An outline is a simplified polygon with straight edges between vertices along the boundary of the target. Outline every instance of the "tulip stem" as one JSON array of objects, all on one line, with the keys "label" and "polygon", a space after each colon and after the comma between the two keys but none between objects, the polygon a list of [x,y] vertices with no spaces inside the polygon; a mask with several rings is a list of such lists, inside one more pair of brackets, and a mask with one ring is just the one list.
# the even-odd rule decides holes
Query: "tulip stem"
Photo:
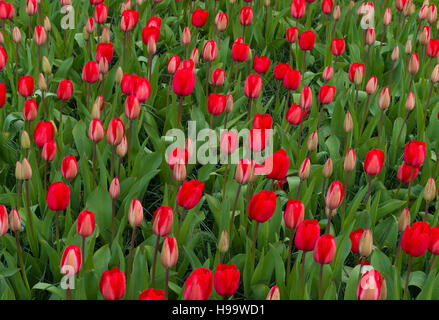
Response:
[{"label": "tulip stem", "polygon": [[[347,198],[347,194],[344,198],[343,203],[342,220],[341,219],[342,223],[343,224],[345,217],[346,208]],[[349,180],[350,171],[348,171],[346,172],[345,183],[344,189],[347,193]]]},{"label": "tulip stem", "polygon": [[22,180],[17,180],[17,202],[16,206],[17,210],[19,210],[21,205],[21,194],[22,184]]},{"label": "tulip stem", "polygon": [[127,37],[127,32],[124,32],[123,49],[123,68],[125,68],[126,54]]},{"label": "tulip stem", "polygon": [[28,288],[29,293],[29,295],[31,291],[26,274],[25,268],[23,260],[22,251],[19,242],[18,231],[15,231],[15,236],[17,248],[17,252],[19,259],[22,274],[27,290]]},{"label": "tulip stem", "polygon": [[241,190],[242,186],[242,184],[239,184],[239,185],[234,202],[232,214],[230,222],[229,230],[230,238],[231,239],[233,225],[235,213],[236,211],[237,204]]},{"label": "tulip stem", "polygon": [[302,72],[302,76],[303,78],[305,74],[306,64],[306,52],[308,51],[304,50],[303,53],[303,59]]},{"label": "tulip stem", "polygon": [[381,140],[382,130],[383,122],[384,110],[382,109],[381,111],[379,127],[378,138],[378,147],[380,144]]},{"label": "tulip stem", "polygon": [[253,239],[252,250],[252,264],[254,268],[255,263],[255,259],[256,245],[258,232],[259,222],[257,221],[255,221],[255,227]]},{"label": "tulip stem", "polygon": [[[384,25],[383,31],[382,35],[379,49],[381,50],[383,42],[384,42],[384,40],[386,32],[386,27],[388,26]],[[384,1],[383,2],[384,4]]]},{"label": "tulip stem", "polygon": [[94,144],[93,157],[93,188],[95,187],[96,183],[96,168],[97,152],[97,143],[95,140]]},{"label": "tulip stem", "polygon": [[114,177],[114,161],[115,151],[115,147],[116,146],[112,145],[112,149],[111,162],[111,167],[110,171],[111,173],[111,177],[115,178]]},{"label": "tulip stem", "polygon": [[291,260],[293,241],[295,233],[295,228],[292,228],[290,232],[289,247],[288,251],[287,266],[287,275],[286,280],[287,282],[291,271]]},{"label": "tulip stem", "polygon": [[172,79],[173,79],[172,75],[171,75],[169,80],[167,93],[166,104],[166,119],[168,115],[169,104],[170,90],[172,83]]},{"label": "tulip stem", "polygon": [[322,264],[320,265],[319,280],[319,300],[322,300],[322,286],[323,274],[323,270],[324,264]]},{"label": "tulip stem", "polygon": [[115,212],[115,199],[112,199],[112,221],[111,234],[111,238],[113,242],[114,239],[114,228]]},{"label": "tulip stem", "polygon": [[249,99],[248,112],[248,120],[250,120],[252,111],[252,103],[253,99],[251,98]]},{"label": "tulip stem", "polygon": [[[32,215],[30,208],[29,191],[29,180],[26,180],[25,185],[26,196],[26,200],[27,218],[28,218],[31,231],[32,239],[33,237],[34,242],[36,242],[35,231],[34,231]],[[37,247],[37,253],[38,251],[38,245]]]},{"label": "tulip stem", "polygon": [[320,114],[318,122],[317,131],[318,133],[320,126],[323,114],[324,106],[323,104],[320,104]]},{"label": "tulip stem", "polygon": [[30,44],[31,40],[31,20],[32,16],[30,14],[29,16],[29,20],[28,25],[29,23],[28,34],[28,38],[29,36],[28,40]]},{"label": "tulip stem", "polygon": [[15,82],[18,86],[18,61],[19,57],[18,56],[19,45],[20,44],[16,43],[16,47],[15,54],[16,52],[15,59]]},{"label": "tulip stem", "polygon": [[169,268],[166,268],[165,279],[165,280],[164,297],[167,298],[168,296],[168,290],[169,274]]},{"label": "tulip stem", "polygon": [[436,163],[435,165],[433,177],[436,177],[437,173],[437,171],[439,163],[439,148],[436,154]]},{"label": "tulip stem", "polygon": [[206,98],[208,98],[209,92],[208,93],[209,87],[209,82],[210,66],[210,61],[207,62],[206,80],[205,88]]},{"label": "tulip stem", "polygon": [[[129,129],[127,146],[128,158],[127,169],[128,169],[130,173],[132,168],[131,163],[131,147],[132,131],[133,121],[131,118],[129,121]],[[119,176],[118,177],[119,179]]]},{"label": "tulip stem", "polygon": [[182,108],[183,100],[183,96],[180,96],[178,111],[177,122],[177,127],[180,127],[181,123]]},{"label": "tulip stem", "polygon": [[70,278],[69,281],[68,279],[69,283],[66,290],[66,300],[69,301],[71,300],[71,295],[70,282]]},{"label": "tulip stem", "polygon": [[302,256],[301,264],[300,279],[300,291],[302,295],[303,299],[305,295],[304,290],[304,285],[305,271],[305,267],[306,251],[303,251]]},{"label": "tulip stem", "polygon": [[[431,82],[430,87],[430,89],[427,101],[426,103],[426,107],[424,117],[424,125],[426,129],[427,125],[426,123],[427,121],[427,116],[429,108],[430,98],[431,100],[432,92],[434,87],[434,83]],[[419,136],[418,138],[420,138]]]},{"label": "tulip stem", "polygon": [[132,259],[134,244],[136,227],[133,227],[131,238],[130,248],[129,253],[128,267],[127,278],[127,284],[129,287],[129,282],[131,274],[132,268]]},{"label": "tulip stem", "polygon": [[425,221],[427,221],[427,219],[429,208],[429,201],[426,201],[425,211],[424,220]]},{"label": "tulip stem", "polygon": [[228,176],[228,161],[225,165],[224,182],[223,186],[222,199],[222,203],[224,203],[225,197],[225,193],[227,184]]},{"label": "tulip stem", "polygon": [[[177,238],[180,243],[180,237],[179,239],[180,234],[181,226],[182,228],[183,219],[185,211],[183,207],[183,209],[182,212],[179,218],[179,221],[177,233]],[[177,207],[177,216],[178,214],[178,205]]]},{"label": "tulip stem", "polygon": [[360,132],[360,136],[362,135],[364,128],[368,112],[368,110],[370,99],[370,95],[368,94],[365,107],[363,114],[361,127]]},{"label": "tulip stem", "polygon": [[331,209],[329,212],[326,228],[325,230],[325,234],[330,234],[331,223],[333,214]]},{"label": "tulip stem", "polygon": [[368,200],[371,194],[371,189],[372,177],[370,174],[369,176],[368,189],[366,199],[365,197],[365,202],[363,203],[367,203]]},{"label": "tulip stem", "polygon": [[401,240],[402,240],[400,236],[398,240],[398,245],[395,258],[395,266],[399,269],[398,267],[400,255],[401,249]]},{"label": "tulip stem", "polygon": [[82,260],[85,265],[85,243],[86,237],[82,237]]},{"label": "tulip stem", "polygon": [[358,282],[357,280],[358,284],[361,280],[362,273],[362,269],[364,265],[365,261],[365,257],[361,257],[360,255],[361,262],[358,276]]},{"label": "tulip stem", "polygon": [[303,181],[301,178],[300,181],[296,194],[296,200],[299,198],[300,192],[303,182]]},{"label": "tulip stem", "polygon": [[403,300],[406,300],[407,298],[408,289],[410,273],[411,272],[412,262],[413,257],[411,255],[409,258],[408,267],[406,275],[405,287],[404,291]]},{"label": "tulip stem", "polygon": [[389,87],[389,91],[391,94],[392,90],[392,86],[393,74],[394,70],[395,60],[393,60],[392,63],[391,71],[390,74]]},{"label": "tulip stem", "polygon": [[57,209],[55,212],[55,218],[56,230],[56,234],[57,250],[58,254],[60,253],[60,249],[59,232],[59,212]]},{"label": "tulip stem", "polygon": [[431,273],[433,270],[435,266],[436,259],[436,255],[433,255],[429,271]]},{"label": "tulip stem", "polygon": [[356,89],[355,98],[355,112],[358,112],[358,98],[359,86],[357,85],[355,85],[355,91]]},{"label": "tulip stem", "polygon": [[46,160],[44,163],[44,170],[43,185],[45,194],[47,194],[47,169],[48,163]]},{"label": "tulip stem", "polygon": [[227,128],[228,113],[226,112],[224,123],[224,130],[228,129]]},{"label": "tulip stem", "polygon": [[410,177],[408,189],[407,204],[407,208],[409,207],[411,191],[411,189],[413,178],[413,171],[414,173],[413,167],[410,166]]},{"label": "tulip stem", "polygon": [[409,111],[407,111],[404,118],[403,123],[401,127],[400,131],[398,135],[398,137],[396,141],[396,142],[398,145],[403,131],[403,129],[407,121],[409,113]]},{"label": "tulip stem", "polygon": [[298,159],[300,159],[300,155],[301,147],[302,143],[301,142],[302,133],[304,117],[305,109],[304,110],[301,106],[301,119],[299,127],[298,140]]},{"label": "tulip stem", "polygon": [[154,288],[155,280],[156,266],[157,254],[160,242],[160,235],[157,235],[157,237],[155,247],[153,262],[152,269],[152,278],[151,287]]}]

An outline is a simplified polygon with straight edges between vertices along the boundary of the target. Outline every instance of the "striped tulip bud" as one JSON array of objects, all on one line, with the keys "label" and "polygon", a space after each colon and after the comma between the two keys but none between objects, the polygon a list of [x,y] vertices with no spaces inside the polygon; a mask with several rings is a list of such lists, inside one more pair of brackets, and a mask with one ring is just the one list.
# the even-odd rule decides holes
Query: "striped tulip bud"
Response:
[{"label": "striped tulip bud", "polygon": [[333,70],[332,66],[327,66],[324,70],[322,74],[322,78],[327,82],[332,78],[333,74]]},{"label": "striped tulip bud", "polygon": [[362,257],[366,257],[370,255],[372,251],[373,241],[372,234],[370,230],[371,229],[365,229],[363,232],[359,242],[359,253]]},{"label": "striped tulip bud", "polygon": [[76,225],[76,229],[78,234],[82,237],[88,237],[92,234],[93,234],[95,227],[95,216],[94,212],[86,210],[84,210],[78,215],[78,219]]},{"label": "striped tulip bud", "polygon": [[305,180],[309,177],[310,169],[310,158],[306,158],[302,163],[299,169],[298,175],[301,180]]},{"label": "striped tulip bud", "polygon": [[42,61],[42,69],[44,74],[50,74],[52,69],[51,65],[49,61],[46,56],[43,56]]},{"label": "striped tulip bud", "polygon": [[175,180],[180,182],[185,180],[187,175],[187,172],[185,163],[184,163],[179,162],[175,163],[173,170],[173,176]]},{"label": "striped tulip bud", "polygon": [[267,295],[266,300],[280,300],[280,293],[279,289],[275,284],[270,290]]},{"label": "striped tulip bud", "polygon": [[163,237],[167,235],[171,232],[173,222],[173,218],[174,216],[172,208],[171,208],[167,206],[160,206],[153,214],[153,225],[152,229],[154,233],[155,234],[159,236]]},{"label": "striped tulip bud", "polygon": [[398,219],[398,230],[401,232],[403,232],[408,225],[410,225],[410,219],[411,221],[410,213],[408,208],[404,208],[401,213]]},{"label": "striped tulip bud", "polygon": [[307,148],[309,152],[311,152],[317,149],[318,143],[318,133],[319,132],[315,131],[309,136],[307,143]]},{"label": "striped tulip bud", "polygon": [[338,5],[337,4],[334,8],[333,14],[333,18],[336,22],[337,21],[340,19],[340,6]]},{"label": "striped tulip bud", "polygon": [[32,169],[30,164],[27,158],[24,158],[21,163],[21,168],[22,172],[21,174],[22,180],[30,180],[32,177]]},{"label": "striped tulip bud", "polygon": [[413,93],[414,92],[410,92],[407,97],[405,106],[407,111],[410,111],[414,109],[415,105],[415,97]]},{"label": "striped tulip bud", "polygon": [[185,27],[182,34],[182,44],[185,45],[189,45],[191,42],[191,34],[190,30],[186,25]]},{"label": "striped tulip bud", "polygon": [[141,225],[142,224],[143,216],[143,207],[141,203],[138,199],[133,199],[131,202],[128,215],[128,220],[129,224],[133,227],[137,227]]},{"label": "striped tulip bud", "polygon": [[433,70],[431,74],[431,81],[435,83],[439,82],[439,64],[436,64],[436,65]]},{"label": "striped tulip bud", "polygon": [[350,172],[354,170],[355,169],[356,161],[356,157],[355,152],[353,148],[350,148],[348,151],[344,161],[344,169],[346,172]]},{"label": "striped tulip bud", "polygon": [[346,112],[348,113],[346,113],[343,125],[343,130],[344,128],[345,133],[348,133],[352,131],[353,127],[353,122],[352,117],[349,111]]},{"label": "striped tulip bud", "polygon": [[224,254],[225,253],[228,251],[229,247],[229,239],[228,234],[226,230],[223,230],[220,237],[218,244],[218,248],[220,252]]},{"label": "striped tulip bud", "polygon": [[112,181],[109,188],[109,192],[110,196],[112,199],[116,199],[119,196],[120,192],[120,187],[119,180],[116,176]]},{"label": "striped tulip bud", "polygon": [[369,27],[367,30],[366,37],[366,43],[369,45],[373,45],[375,42],[375,31],[373,27]]},{"label": "striped tulip bud", "polygon": [[166,237],[163,242],[161,254],[161,261],[162,265],[166,268],[171,268],[176,265],[178,258],[178,246],[177,241],[175,237]]},{"label": "striped tulip bud", "polygon": [[374,93],[375,93],[377,86],[377,78],[376,76],[372,76],[368,81],[366,85],[366,90],[367,94],[372,95]]},{"label": "striped tulip bud", "polygon": [[390,8],[387,8],[385,11],[383,18],[383,25],[387,26],[388,24],[389,26],[392,20],[392,16]]},{"label": "striped tulip bud", "polygon": [[124,75],[122,68],[120,66],[117,68],[116,75],[116,82],[117,84],[121,84],[123,76],[123,73]]},{"label": "striped tulip bud", "polygon": [[233,97],[234,96],[230,93],[228,94],[227,95],[226,100],[226,104],[225,111],[226,113],[230,113],[233,109],[234,102]]},{"label": "striped tulip bud", "polygon": [[354,82],[356,85],[360,85],[362,83],[363,79],[363,70],[362,72],[360,68],[357,68],[354,75]]},{"label": "striped tulip bud", "polygon": [[333,166],[331,158],[328,158],[328,159],[325,164],[322,171],[322,175],[327,179],[328,178],[332,175],[333,170]]},{"label": "striped tulip bud", "polygon": [[380,95],[378,103],[379,107],[381,110],[385,110],[389,107],[390,103],[390,92],[388,87],[384,87]]},{"label": "striped tulip bud", "polygon": [[395,46],[392,52],[391,57],[392,61],[394,61],[398,60],[399,56],[399,47],[397,46]]},{"label": "striped tulip bud", "polygon": [[119,158],[123,158],[127,153],[127,140],[125,135],[124,135],[120,144],[117,146],[116,151],[117,154]]},{"label": "striped tulip bud", "polygon": [[419,69],[419,58],[417,52],[413,53],[410,59],[409,65],[408,67],[409,73],[413,75],[417,73]]},{"label": "striped tulip bud", "polygon": [[11,230],[15,232],[19,231],[21,227],[21,219],[19,213],[16,209],[12,209],[9,216],[9,222]]},{"label": "striped tulip bud", "polygon": [[44,27],[47,32],[50,32],[51,30],[51,23],[48,17],[46,16],[45,15],[44,22]]},{"label": "striped tulip bud", "polygon": [[16,25],[13,30],[12,37],[13,41],[18,44],[19,43],[21,42],[22,36],[21,38],[21,33],[18,27]]},{"label": "striped tulip bud", "polygon": [[77,274],[81,268],[82,264],[82,256],[80,248],[76,245],[70,245],[65,248],[65,249],[62,256],[61,263],[60,268],[61,266],[61,273],[71,276]]},{"label": "striped tulip bud", "polygon": [[41,72],[38,79],[38,86],[41,91],[47,91],[47,83],[43,74]]},{"label": "striped tulip bud", "polygon": [[434,180],[431,176],[428,180],[426,185],[424,189],[424,195],[423,193],[424,200],[429,202],[434,200],[436,196],[436,185]]}]

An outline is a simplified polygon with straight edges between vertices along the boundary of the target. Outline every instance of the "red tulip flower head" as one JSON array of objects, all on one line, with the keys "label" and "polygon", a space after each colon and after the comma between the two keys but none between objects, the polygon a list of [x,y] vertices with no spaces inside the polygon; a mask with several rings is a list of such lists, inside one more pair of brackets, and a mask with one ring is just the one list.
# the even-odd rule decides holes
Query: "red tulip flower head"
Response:
[{"label": "red tulip flower head", "polygon": [[292,125],[299,125],[302,121],[302,120],[306,118],[308,112],[307,110],[303,110],[300,106],[295,103],[293,103],[286,113],[286,118],[288,122]]},{"label": "red tulip flower head", "polygon": [[340,38],[341,39],[333,38],[331,44],[331,51],[334,56],[339,56],[343,54],[345,50],[345,43],[344,39]]},{"label": "red tulip flower head", "polygon": [[46,143],[53,140],[55,135],[55,128],[52,122],[50,121],[42,121],[38,122],[34,130],[34,140],[36,144],[40,147],[43,147],[45,143]]},{"label": "red tulip flower head", "polygon": [[259,74],[251,74],[246,78],[244,86],[244,93],[247,98],[258,98],[260,94],[262,87],[262,80]]},{"label": "red tulip flower head", "polygon": [[360,253],[359,252],[359,243],[362,235],[365,229],[359,228],[350,233],[349,237],[351,242],[351,251],[356,254]]},{"label": "red tulip flower head", "polygon": [[120,119],[119,117],[118,117],[111,119],[108,126],[106,130],[106,137],[107,143],[108,143],[113,146],[116,146],[120,144],[124,135],[125,131],[125,127],[123,123]]},{"label": "red tulip flower head", "polygon": [[423,163],[425,159],[426,153],[426,143],[422,141],[412,140],[406,144],[404,152],[404,162],[408,165],[419,168]]},{"label": "red tulip flower head", "polygon": [[306,9],[306,4],[305,0],[293,0],[291,3],[291,14],[293,18],[298,19],[302,18],[304,16]]},{"label": "red tulip flower head", "polygon": [[311,220],[304,220],[298,227],[296,232],[295,241],[295,245],[298,250],[309,251],[314,250],[316,242],[320,236],[320,227],[316,218]]},{"label": "red tulip flower head", "polygon": [[0,82],[0,109],[5,105],[6,99],[6,86],[5,84]]},{"label": "red tulip flower head", "polygon": [[184,292],[183,297],[184,295],[184,300],[208,300],[211,294],[213,286],[213,277],[212,273],[209,269],[201,267],[203,268],[198,268],[193,271],[190,276],[186,279],[185,284]]},{"label": "red tulip flower head", "polygon": [[211,78],[211,83],[216,86],[221,86],[224,84],[225,78],[225,72],[223,69],[217,68],[213,71]]},{"label": "red tulip flower head", "polygon": [[325,200],[326,207],[331,210],[337,209],[340,205],[343,199],[344,195],[343,185],[339,181],[336,181],[332,182],[327,192]]},{"label": "red tulip flower head", "polygon": [[64,275],[72,276],[78,273],[81,268],[82,264],[82,256],[80,248],[76,245],[70,245],[65,248],[65,249],[62,256],[61,263],[60,268],[61,266],[61,273],[66,274]]},{"label": "red tulip flower head", "polygon": [[233,296],[238,288],[239,285],[240,273],[235,264],[230,265],[222,264],[218,264],[215,272],[213,282],[214,280],[214,287],[216,292],[221,296]]},{"label": "red tulip flower head", "polygon": [[275,193],[270,191],[263,190],[253,195],[248,206],[248,210],[249,218],[256,221],[261,223],[265,222],[271,218],[276,208],[276,203],[277,197]]},{"label": "red tulip flower head", "polygon": [[381,170],[383,166],[385,158],[384,153],[382,150],[375,149],[371,149],[366,155],[364,162],[364,169],[367,174],[373,176],[378,174]]},{"label": "red tulip flower head", "polygon": [[304,219],[305,209],[304,205],[301,200],[296,200],[288,199],[286,207],[283,215],[285,224],[287,228],[291,229],[295,229],[302,223]]},{"label": "red tulip flower head", "polygon": [[430,239],[429,235],[430,233],[430,227],[427,222],[422,221],[418,221],[413,223],[411,227],[407,226],[403,234],[401,241],[401,246],[402,250],[413,257],[418,257],[424,254],[427,250],[429,246]]},{"label": "red tulip flower head", "polygon": [[50,185],[48,189],[46,200],[47,200],[47,204],[50,210],[55,211],[62,211],[66,209],[69,203],[70,197],[70,187],[60,180],[59,182],[55,182]]},{"label": "red tulip flower head", "polygon": [[249,51],[249,45],[247,44],[242,42],[241,38],[237,38],[234,42],[232,46],[232,57],[233,61],[242,62],[246,61],[248,59]]},{"label": "red tulip flower head", "polygon": [[293,43],[297,41],[298,37],[298,27],[288,27],[286,31],[286,41],[290,43]]},{"label": "red tulip flower head", "polygon": [[95,216],[94,212],[86,210],[84,210],[78,215],[78,219],[76,225],[76,229],[78,234],[82,237],[88,237],[94,232],[95,226]]},{"label": "red tulip flower head", "polygon": [[61,168],[61,172],[64,178],[68,179],[72,179],[77,176],[76,175],[78,170],[78,166],[75,155],[71,155],[63,158]]},{"label": "red tulip flower head", "polygon": [[0,19],[5,20],[14,18],[15,14],[15,9],[13,5],[7,2],[2,2],[4,1],[0,2]]},{"label": "red tulip flower head", "polygon": [[201,198],[204,188],[204,183],[197,180],[191,180],[189,181],[184,181],[177,194],[177,198],[176,200],[178,205],[188,210],[194,208],[199,202]]},{"label": "red tulip flower head", "polygon": [[99,75],[100,73],[98,63],[95,61],[88,61],[84,66],[82,73],[82,80],[88,83],[94,83],[98,81],[99,79]]},{"label": "red tulip flower head", "polygon": [[101,3],[95,6],[94,15],[94,19],[95,19],[97,23],[103,24],[106,22],[108,13],[108,9],[106,5],[103,3]]},{"label": "red tulip flower head", "polygon": [[429,245],[428,249],[432,254],[437,255],[439,254],[439,226],[435,226],[437,227],[431,227],[430,229],[429,236],[430,240],[429,241]]},{"label": "red tulip flower head", "polygon": [[29,75],[25,75],[21,77],[20,76],[18,83],[18,91],[21,96],[25,98],[31,96],[34,92],[34,78]]},{"label": "red tulip flower head", "polygon": [[289,167],[290,163],[290,159],[287,154],[286,150],[280,148],[277,152],[272,155],[268,156],[265,160],[264,165],[264,170],[266,173],[268,179],[281,180],[285,179],[288,172]]},{"label": "red tulip flower head", "polygon": [[324,235],[319,237],[314,248],[314,254],[313,254],[315,262],[322,264],[327,264],[331,263],[334,258],[336,250],[336,243],[334,237],[330,234],[326,234]]},{"label": "red tulip flower head", "polygon": [[192,14],[191,21],[192,25],[198,28],[200,28],[204,26],[207,20],[208,16],[208,11],[199,8],[199,9],[194,10]]},{"label": "red tulip flower head", "polygon": [[333,100],[335,95],[336,87],[334,86],[327,85],[323,85],[320,89],[319,91],[318,98],[321,104],[328,104],[332,103]]},{"label": "red tulip flower head", "polygon": [[73,93],[73,85],[71,81],[66,79],[65,79],[61,81],[60,80],[57,91],[57,95],[59,99],[66,101],[70,99]]},{"label": "red tulip flower head", "polygon": [[232,154],[236,151],[238,143],[238,136],[236,132],[234,131],[223,131],[221,134],[220,145],[220,149],[223,154]]},{"label": "red tulip flower head", "polygon": [[362,78],[364,75],[364,63],[360,63],[354,62],[356,63],[351,64],[349,70],[348,76],[350,81],[353,82],[354,82],[355,75],[358,69],[361,74]]},{"label": "red tulip flower head", "polygon": [[144,290],[139,296],[139,300],[167,300],[164,295],[164,291],[160,289],[156,289],[158,290],[151,288]]},{"label": "red tulip flower head", "polygon": [[316,36],[316,34],[311,30],[306,30],[308,31],[304,31],[300,36],[299,41],[299,47],[302,49],[300,50],[308,51],[313,49],[314,47]]},{"label": "red tulip flower head", "polygon": [[[0,70],[2,70],[6,65],[8,57],[5,49],[0,44]],[[0,2],[1,5],[4,2]]]},{"label": "red tulip flower head", "polygon": [[207,61],[213,61],[216,59],[218,51],[218,48],[216,42],[213,40],[208,40],[205,44],[203,48],[203,59]]},{"label": "red tulip flower head", "polygon": [[358,300],[378,300],[381,294],[381,290],[384,279],[377,270],[372,269],[364,273],[359,281],[356,293]]},{"label": "red tulip flower head", "polygon": [[104,57],[106,59],[109,64],[112,60],[114,52],[113,44],[111,43],[99,43],[97,46],[96,51],[96,55],[95,57],[98,64]]},{"label": "red tulip flower head", "polygon": [[2,236],[6,234],[7,233],[9,224],[8,223],[8,215],[6,207],[4,205],[0,205],[0,236]]},{"label": "red tulip flower head", "polygon": [[240,14],[239,21],[241,25],[246,26],[251,24],[253,17],[253,11],[251,6],[243,6],[240,11]]},{"label": "red tulip flower head", "polygon": [[299,87],[301,79],[301,75],[299,71],[294,69],[289,69],[286,73],[283,79],[283,83],[285,88],[289,90],[293,90],[294,91]]},{"label": "red tulip flower head", "polygon": [[183,96],[187,96],[191,94],[193,92],[195,84],[195,74],[193,69],[188,68],[184,68],[176,71],[174,75],[173,82],[173,90],[176,95]]},{"label": "red tulip flower head", "polygon": [[154,212],[153,217],[153,233],[162,237],[166,236],[167,235],[171,232],[173,220],[173,209],[167,206],[161,206]]},{"label": "red tulip flower head", "polygon": [[400,181],[408,184],[409,182],[414,180],[417,176],[419,172],[419,168],[417,167],[413,167],[404,163],[402,163],[399,168],[397,174],[397,179]]},{"label": "red tulip flower head", "polygon": [[106,300],[119,300],[124,296],[126,287],[126,280],[124,272],[119,270],[118,268],[114,267],[113,269],[104,271],[101,277],[99,285],[100,290],[102,294]]},{"label": "red tulip flower head", "polygon": [[272,129],[272,126],[273,120],[270,114],[262,114],[256,113],[254,117],[253,124],[253,128],[256,129]]},{"label": "red tulip flower head", "polygon": [[268,70],[269,69],[271,64],[271,60],[268,57],[264,56],[258,57],[260,56],[255,56],[253,63],[253,67],[256,72],[260,74],[265,74]]},{"label": "red tulip flower head", "polygon": [[33,100],[32,98],[25,101],[23,109],[23,118],[28,121],[32,121],[36,119],[38,109],[37,104],[34,99]]},{"label": "red tulip flower head", "polygon": [[122,15],[120,26],[122,31],[127,32],[131,30],[137,25],[139,18],[139,12],[131,9],[127,10],[123,10]]},{"label": "red tulip flower head", "polygon": [[438,56],[439,52],[439,40],[436,40],[431,38],[428,42],[427,44],[427,48],[426,50],[427,54],[430,58],[434,58]]}]

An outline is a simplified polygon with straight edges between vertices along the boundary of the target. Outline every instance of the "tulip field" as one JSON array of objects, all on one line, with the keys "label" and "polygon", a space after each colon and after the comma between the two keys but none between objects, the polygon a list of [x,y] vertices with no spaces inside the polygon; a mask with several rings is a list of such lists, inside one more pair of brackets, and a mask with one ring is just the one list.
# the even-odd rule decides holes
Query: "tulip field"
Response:
[{"label": "tulip field", "polygon": [[0,300],[439,300],[439,209],[437,184],[439,175],[439,26],[436,0],[352,1],[324,0],[0,0]]}]

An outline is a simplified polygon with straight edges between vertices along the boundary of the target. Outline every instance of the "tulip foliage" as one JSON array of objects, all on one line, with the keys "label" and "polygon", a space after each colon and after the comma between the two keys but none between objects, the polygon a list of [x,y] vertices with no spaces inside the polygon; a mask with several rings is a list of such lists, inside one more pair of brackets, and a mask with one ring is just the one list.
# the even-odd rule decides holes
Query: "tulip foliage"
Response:
[{"label": "tulip foliage", "polygon": [[[362,300],[439,299],[439,226],[437,191],[439,159],[439,37],[436,4],[411,0],[384,1],[280,0],[213,1],[136,0],[29,1],[0,0],[0,299],[108,299],[172,300],[261,299],[358,299]],[[170,129],[178,130],[184,137],[177,147]]]}]

